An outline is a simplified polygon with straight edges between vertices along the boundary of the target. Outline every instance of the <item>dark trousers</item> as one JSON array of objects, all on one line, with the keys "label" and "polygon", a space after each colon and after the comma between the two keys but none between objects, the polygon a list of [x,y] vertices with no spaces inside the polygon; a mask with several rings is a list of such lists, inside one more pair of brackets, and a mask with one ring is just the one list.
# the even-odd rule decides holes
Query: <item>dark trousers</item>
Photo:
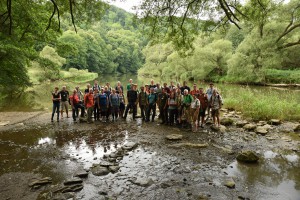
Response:
[{"label": "dark trousers", "polygon": [[85,109],[85,107],[81,104],[79,103],[74,105],[74,110],[72,107],[72,114],[73,120],[76,120],[76,116],[80,115],[79,114],[79,108],[81,111],[81,117],[84,117]]},{"label": "dark trousers", "polygon": [[56,114],[57,112],[57,120],[59,120],[59,116],[60,102],[53,102],[52,116],[51,119],[52,121],[54,117],[55,112]]},{"label": "dark trousers", "polygon": [[141,115],[142,119],[145,120],[146,116],[147,106],[145,105],[140,105]]},{"label": "dark trousers", "polygon": [[147,110],[146,121],[149,121],[150,117],[151,109],[152,111],[152,120],[153,122],[155,117],[156,111],[156,104],[149,104]]},{"label": "dark trousers", "polygon": [[127,104],[124,116],[124,118],[126,118],[129,110],[130,108],[133,109],[133,113],[132,111],[133,115],[133,118],[134,120],[137,112],[137,107],[135,103],[136,102],[128,102],[128,104]]},{"label": "dark trousers", "polygon": [[94,120],[99,120],[100,110],[98,106],[96,104],[94,107],[93,113],[94,111]]},{"label": "dark trousers", "polygon": [[119,106],[117,105],[113,105],[115,106],[111,106],[111,111],[112,117],[113,119],[117,119],[118,117],[119,110]]},{"label": "dark trousers", "polygon": [[175,120],[176,123],[177,121],[177,116],[178,110],[176,109],[170,109],[168,110],[169,112],[169,121],[170,125],[173,125]]},{"label": "dark trousers", "polygon": [[167,123],[168,121],[168,108],[161,107],[159,108],[160,114],[160,118],[162,121],[162,123]]}]

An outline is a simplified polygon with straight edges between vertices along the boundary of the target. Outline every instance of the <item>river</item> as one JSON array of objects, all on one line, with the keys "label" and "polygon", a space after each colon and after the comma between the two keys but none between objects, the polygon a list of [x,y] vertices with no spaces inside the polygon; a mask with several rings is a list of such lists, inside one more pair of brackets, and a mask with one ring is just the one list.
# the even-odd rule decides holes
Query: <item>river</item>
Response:
[{"label": "river", "polygon": [[[156,119],[154,123],[144,123],[139,119],[135,121],[130,119],[107,123],[97,122],[91,125],[84,123],[73,123],[72,118],[64,118],[58,123],[50,123],[50,112],[44,111],[33,114],[24,112],[12,113],[3,112],[0,121],[23,117],[25,119],[0,127],[0,199],[46,199],[57,198],[67,194],[76,199],[92,200],[101,199],[219,199],[300,200],[300,133],[286,128],[292,123],[286,121],[278,126],[272,126],[267,135],[259,135],[252,131],[247,131],[234,125],[228,126],[225,132],[212,131],[209,125],[195,133],[183,128],[160,125]],[[241,86],[235,85],[215,84],[224,97],[225,103],[235,95],[245,95],[246,91],[251,91],[258,94],[265,94],[268,98],[292,99],[299,100],[299,90],[285,90],[274,88]],[[51,107],[51,92],[53,87],[66,85],[70,88],[74,88],[76,84],[61,82],[50,83],[34,86],[24,102],[19,101],[21,106],[28,106],[25,110],[30,111],[41,108],[50,111]],[[65,181],[73,178],[75,173],[83,170],[88,171],[88,178],[82,178],[83,182],[75,193],[69,192],[64,193],[56,192],[58,188],[62,189]],[[244,164],[236,161],[236,157],[239,152],[246,149],[253,150],[261,157],[257,164]],[[107,81],[114,85],[119,79],[125,86],[130,77],[139,84],[147,83],[151,80],[131,75],[119,77],[106,76],[98,78],[101,85]],[[105,160],[113,161],[118,171],[101,176],[94,174],[93,168]],[[28,184],[43,177],[50,177],[53,182],[31,189]],[[183,139],[176,141],[166,140],[166,136],[173,133],[182,135]],[[235,188],[228,188],[223,185],[229,179],[235,182]],[[137,144],[135,148],[128,150],[122,149],[130,142]],[[235,117],[234,121],[242,119],[241,113],[232,111]],[[208,144],[203,148],[194,148],[188,144]],[[79,84],[80,88],[84,88],[86,84]],[[181,147],[175,147],[179,144],[185,144]]]}]

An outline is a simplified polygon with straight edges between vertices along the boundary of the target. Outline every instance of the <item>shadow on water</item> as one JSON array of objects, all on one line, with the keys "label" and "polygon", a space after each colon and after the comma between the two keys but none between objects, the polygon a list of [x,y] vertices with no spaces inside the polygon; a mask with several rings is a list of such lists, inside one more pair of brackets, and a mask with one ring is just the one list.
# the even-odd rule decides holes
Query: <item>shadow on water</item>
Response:
[{"label": "shadow on water", "polygon": [[[262,192],[263,199],[300,199],[300,173],[299,169],[300,163],[300,156],[296,153],[291,151],[277,152],[271,151],[267,151],[262,153],[262,157],[258,164],[246,164],[235,161],[228,166],[226,170],[229,176],[238,177],[243,181],[249,186],[249,190],[257,191],[259,190],[266,191],[264,195]],[[269,193],[268,197],[264,196]],[[258,199],[261,199],[258,194]]]},{"label": "shadow on water", "polygon": [[61,181],[78,169],[78,165],[83,169],[87,169],[92,166],[93,163],[99,163],[99,159],[103,157],[103,155],[114,151],[127,141],[128,136],[128,132],[125,130],[119,132],[107,134],[103,132],[95,130],[91,131],[83,131],[56,130],[48,129],[35,129],[18,131],[0,132],[0,161],[0,175],[11,172],[29,172],[40,173],[45,176],[50,176],[56,181]]}]

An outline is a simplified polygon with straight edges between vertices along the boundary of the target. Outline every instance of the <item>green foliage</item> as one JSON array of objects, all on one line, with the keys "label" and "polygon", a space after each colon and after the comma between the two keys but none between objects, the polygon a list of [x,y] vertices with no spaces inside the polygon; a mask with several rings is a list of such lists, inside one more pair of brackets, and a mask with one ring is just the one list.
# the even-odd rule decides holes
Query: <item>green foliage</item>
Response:
[{"label": "green foliage", "polygon": [[296,92],[292,92],[287,90],[285,95],[282,95],[282,90],[280,96],[277,92],[271,90],[262,92],[262,91],[247,88],[236,90],[237,89],[230,90],[226,90],[225,107],[229,108],[233,108],[237,110],[242,112],[245,117],[250,117],[255,120],[266,120],[274,118],[284,120],[299,120],[300,118],[299,112],[300,114],[299,94]]},{"label": "green foliage", "polygon": [[271,69],[267,69],[265,73],[266,73],[266,78],[267,82],[274,83],[300,83],[300,70],[283,70]]}]

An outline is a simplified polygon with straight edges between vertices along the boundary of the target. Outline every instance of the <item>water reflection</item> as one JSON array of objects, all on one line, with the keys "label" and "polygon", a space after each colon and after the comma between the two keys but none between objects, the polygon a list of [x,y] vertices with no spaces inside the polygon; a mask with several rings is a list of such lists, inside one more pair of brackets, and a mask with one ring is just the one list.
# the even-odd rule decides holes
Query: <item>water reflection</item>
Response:
[{"label": "water reflection", "polygon": [[[258,164],[246,164],[235,161],[228,166],[226,170],[229,176],[238,177],[244,180],[247,184],[252,186],[254,191],[258,190],[258,186],[261,190],[267,190],[272,191],[276,190],[278,194],[276,198],[283,199],[291,199],[298,200],[300,197],[300,176],[299,167],[295,166],[300,166],[299,155],[295,153],[291,152],[279,152],[267,151],[263,153],[263,158],[261,158]],[[265,197],[262,199],[274,199],[274,197]]]}]

